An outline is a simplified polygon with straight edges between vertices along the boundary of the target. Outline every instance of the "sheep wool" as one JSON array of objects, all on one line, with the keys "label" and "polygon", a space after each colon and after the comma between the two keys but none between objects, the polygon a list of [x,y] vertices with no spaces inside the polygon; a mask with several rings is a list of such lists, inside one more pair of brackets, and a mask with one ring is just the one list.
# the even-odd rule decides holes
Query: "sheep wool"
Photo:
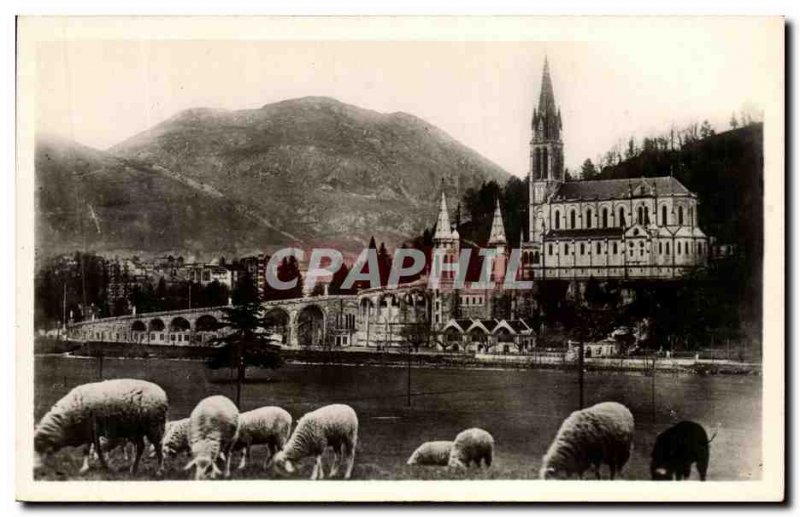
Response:
[{"label": "sheep wool", "polygon": [[184,471],[196,467],[195,479],[213,478],[221,473],[215,462],[223,455],[225,459],[225,477],[230,477],[230,465],[232,449],[238,437],[239,425],[239,413],[237,408],[231,400],[223,396],[218,395],[208,397],[200,401],[191,413],[189,419],[189,444],[193,459],[185,466]]},{"label": "sheep wool", "polygon": [[472,428],[463,431],[456,436],[449,456],[448,463],[449,467],[467,467],[473,462],[480,468],[482,460],[488,468],[492,464],[494,449],[494,440],[490,433],[480,428]]},{"label": "sheep wool", "polygon": [[344,478],[349,480],[353,468],[358,432],[358,419],[356,413],[349,405],[335,404],[322,407],[301,417],[294,431],[282,450],[274,458],[275,465],[289,472],[295,471],[292,463],[313,455],[316,460],[311,479],[322,479],[324,475],[322,467],[322,454],[328,446],[334,450],[335,459],[329,474],[330,478],[337,475],[343,459],[346,463]]},{"label": "sheep wool", "polygon": [[276,406],[266,406],[240,414],[240,422],[239,435],[234,449],[242,449],[242,457],[238,468],[241,469],[245,467],[250,454],[250,448],[255,445],[266,445],[268,449],[268,454],[264,464],[265,468],[269,465],[273,456],[283,448],[291,433],[292,417],[286,410]]},{"label": "sheep wool", "polygon": [[34,448],[37,455],[37,465],[41,462],[42,457],[63,447],[85,445],[87,455],[92,444],[102,466],[106,469],[105,448],[100,445],[100,438],[104,437],[111,442],[127,439],[136,445],[135,458],[130,471],[136,473],[143,452],[145,438],[158,447],[159,472],[163,464],[161,453],[161,444],[164,432],[168,407],[167,397],[162,388],[153,383],[136,379],[116,379],[77,386],[63,397],[42,417],[34,432]]},{"label": "sheep wool", "polygon": [[422,444],[413,452],[407,462],[408,465],[439,466],[447,466],[453,445],[453,441],[430,441]]},{"label": "sheep wool", "polygon": [[189,441],[189,418],[185,418],[179,420],[167,422],[162,447],[165,457],[170,457],[182,452],[190,450]]},{"label": "sheep wool", "polygon": [[560,478],[568,478],[576,474],[581,479],[583,474],[590,466],[594,468],[596,476],[600,478],[600,466],[604,464],[609,465],[611,480],[620,472],[630,457],[634,428],[634,420],[632,414],[624,405],[614,402],[603,402],[588,408],[574,412],[564,420],[547,452],[544,456],[540,473],[541,479]]}]

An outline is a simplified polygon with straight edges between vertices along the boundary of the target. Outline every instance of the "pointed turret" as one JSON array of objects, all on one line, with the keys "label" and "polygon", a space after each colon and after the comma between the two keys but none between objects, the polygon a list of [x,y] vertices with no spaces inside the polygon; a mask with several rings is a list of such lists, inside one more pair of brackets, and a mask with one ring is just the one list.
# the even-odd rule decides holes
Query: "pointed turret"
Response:
[{"label": "pointed turret", "polygon": [[507,244],[502,216],[500,208],[499,199],[496,201],[496,205],[488,245],[490,247],[501,247]]},{"label": "pointed turret", "polygon": [[445,193],[442,192],[441,197],[440,210],[437,221],[434,236],[434,241],[447,241],[452,239],[453,237],[446,200]]}]

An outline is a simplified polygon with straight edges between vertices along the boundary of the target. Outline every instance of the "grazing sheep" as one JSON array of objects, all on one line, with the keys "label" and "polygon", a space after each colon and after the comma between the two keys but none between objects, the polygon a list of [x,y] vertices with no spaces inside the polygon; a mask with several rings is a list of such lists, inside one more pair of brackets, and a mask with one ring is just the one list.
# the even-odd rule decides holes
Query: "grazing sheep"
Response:
[{"label": "grazing sheep", "polygon": [[85,454],[89,455],[92,444],[104,469],[108,468],[105,456],[106,447],[101,446],[101,437],[106,437],[111,443],[125,438],[136,445],[135,458],[130,470],[136,472],[145,446],[144,441],[145,437],[158,447],[158,471],[161,472],[163,464],[160,447],[164,431],[168,406],[166,394],[158,385],[137,379],[117,379],[81,385],[74,388],[62,398],[42,417],[34,432],[35,465],[41,465],[43,457],[65,446],[86,446]]},{"label": "grazing sheep", "polygon": [[258,445],[267,445],[268,453],[264,463],[264,468],[268,467],[274,455],[283,448],[291,433],[292,419],[291,415],[282,408],[274,406],[266,406],[240,414],[240,423],[239,436],[233,450],[242,450],[242,456],[238,468],[243,470],[250,455],[251,446]]},{"label": "grazing sheep", "polygon": [[494,440],[490,433],[480,428],[470,428],[459,433],[455,439],[448,460],[448,466],[453,467],[469,467],[473,462],[480,468],[482,460],[488,468],[492,465],[494,446]]},{"label": "grazing sheep", "polygon": [[190,414],[189,421],[189,444],[193,458],[183,469],[187,470],[196,467],[195,479],[214,478],[221,473],[215,462],[224,454],[225,462],[224,476],[229,478],[232,449],[238,437],[239,425],[239,411],[233,402],[226,397],[218,395],[208,397],[200,401]]},{"label": "grazing sheep", "polygon": [[165,458],[173,457],[182,452],[186,452],[190,451],[189,436],[189,428],[190,418],[186,418],[167,422],[164,435],[162,448],[163,454]]},{"label": "grazing sheep", "polygon": [[407,462],[408,465],[439,466],[447,466],[453,445],[453,441],[430,441],[422,444],[413,452]]},{"label": "grazing sheep", "polygon": [[299,421],[294,431],[282,450],[275,455],[273,459],[276,466],[290,473],[294,472],[293,463],[309,456],[315,456],[315,465],[311,476],[312,480],[323,479],[322,456],[327,446],[333,449],[335,458],[328,477],[336,476],[340,467],[342,459],[346,457],[346,467],[344,479],[349,479],[353,468],[358,429],[358,420],[355,412],[349,405],[335,404],[322,407],[304,415]]},{"label": "grazing sheep", "polygon": [[566,478],[576,475],[581,478],[586,470],[592,465],[599,480],[601,467],[605,462],[609,467],[611,480],[620,472],[630,457],[634,428],[634,421],[631,412],[624,406],[615,402],[603,402],[582,410],[576,411],[564,420],[547,452],[544,456],[540,474],[541,479]]},{"label": "grazing sheep", "polygon": [[709,459],[709,445],[716,435],[716,433],[709,440],[705,430],[700,424],[690,421],[682,421],[666,430],[657,436],[651,456],[650,468],[652,480],[680,480],[689,479],[691,472],[692,463],[696,463],[696,467],[701,480],[705,482]]}]

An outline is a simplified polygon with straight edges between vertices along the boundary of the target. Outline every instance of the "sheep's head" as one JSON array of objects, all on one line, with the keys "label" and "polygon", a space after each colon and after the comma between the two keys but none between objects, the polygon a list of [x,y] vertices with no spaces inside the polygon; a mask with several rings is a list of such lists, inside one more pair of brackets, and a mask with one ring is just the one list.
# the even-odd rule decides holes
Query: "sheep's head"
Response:
[{"label": "sheep's head", "polygon": [[296,471],[291,460],[288,459],[283,451],[279,451],[273,458],[271,462],[273,466],[277,468],[279,472],[292,473]]},{"label": "sheep's head", "polygon": [[194,467],[196,468],[195,475],[195,480],[213,479],[222,473],[213,460],[208,457],[198,457],[191,460],[184,468],[184,470],[188,470]]},{"label": "sheep's head", "polygon": [[651,464],[650,471],[651,469],[651,476],[652,480],[656,480],[660,481],[667,480],[671,480],[672,476],[669,470],[662,466],[658,466]]}]

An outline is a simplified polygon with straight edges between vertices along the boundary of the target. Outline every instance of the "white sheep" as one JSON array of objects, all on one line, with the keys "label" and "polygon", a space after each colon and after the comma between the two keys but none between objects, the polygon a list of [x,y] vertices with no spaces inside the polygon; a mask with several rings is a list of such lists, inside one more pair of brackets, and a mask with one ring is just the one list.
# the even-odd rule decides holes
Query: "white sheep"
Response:
[{"label": "white sheep", "polygon": [[453,467],[467,467],[473,462],[480,468],[482,460],[488,468],[492,464],[494,449],[494,440],[490,433],[480,428],[470,428],[459,433],[454,440],[448,460],[448,466]]},{"label": "white sheep", "polygon": [[86,446],[84,454],[89,455],[92,444],[104,469],[108,468],[105,456],[106,447],[100,445],[101,436],[112,442],[127,439],[136,445],[135,458],[130,470],[136,473],[145,445],[145,437],[158,447],[158,472],[163,468],[163,462],[160,447],[164,431],[168,407],[167,397],[163,389],[153,383],[135,379],[116,379],[77,386],[63,397],[42,417],[34,432],[35,466],[41,465],[43,457],[66,446]]},{"label": "white sheep", "polygon": [[240,421],[239,436],[233,450],[242,450],[242,456],[238,468],[243,470],[250,455],[251,447],[255,445],[267,445],[268,453],[263,466],[267,469],[274,455],[283,448],[291,433],[292,417],[286,410],[275,406],[266,406],[240,414]]},{"label": "white sheep", "polygon": [[189,444],[193,459],[185,466],[184,471],[196,467],[195,479],[215,478],[221,472],[215,463],[224,456],[225,466],[224,476],[229,478],[232,449],[238,437],[239,425],[239,412],[234,403],[226,397],[219,395],[208,397],[200,401],[190,414],[189,421]]},{"label": "white sheep", "polygon": [[574,412],[564,420],[547,452],[544,456],[540,473],[541,479],[560,478],[568,478],[575,474],[580,479],[590,466],[594,468],[596,477],[600,479],[600,468],[603,463],[609,466],[611,479],[621,472],[630,455],[634,430],[634,420],[632,414],[624,405],[614,402],[603,402],[588,408]]},{"label": "white sheep", "polygon": [[408,465],[439,466],[447,466],[453,445],[453,441],[430,441],[422,444],[413,452],[407,462]]},{"label": "white sheep", "polygon": [[190,420],[188,417],[178,420],[167,422],[162,444],[162,450],[165,458],[172,457],[182,452],[186,452],[190,451],[189,436],[189,426]]},{"label": "white sheep", "polygon": [[304,415],[299,421],[293,433],[281,451],[274,456],[274,465],[290,473],[294,472],[293,463],[309,456],[315,456],[315,464],[311,476],[312,480],[324,478],[322,463],[322,455],[327,447],[332,447],[335,458],[328,477],[337,475],[342,459],[346,458],[346,467],[344,479],[349,479],[353,469],[358,430],[358,419],[354,410],[349,405],[335,404],[322,407]]}]

